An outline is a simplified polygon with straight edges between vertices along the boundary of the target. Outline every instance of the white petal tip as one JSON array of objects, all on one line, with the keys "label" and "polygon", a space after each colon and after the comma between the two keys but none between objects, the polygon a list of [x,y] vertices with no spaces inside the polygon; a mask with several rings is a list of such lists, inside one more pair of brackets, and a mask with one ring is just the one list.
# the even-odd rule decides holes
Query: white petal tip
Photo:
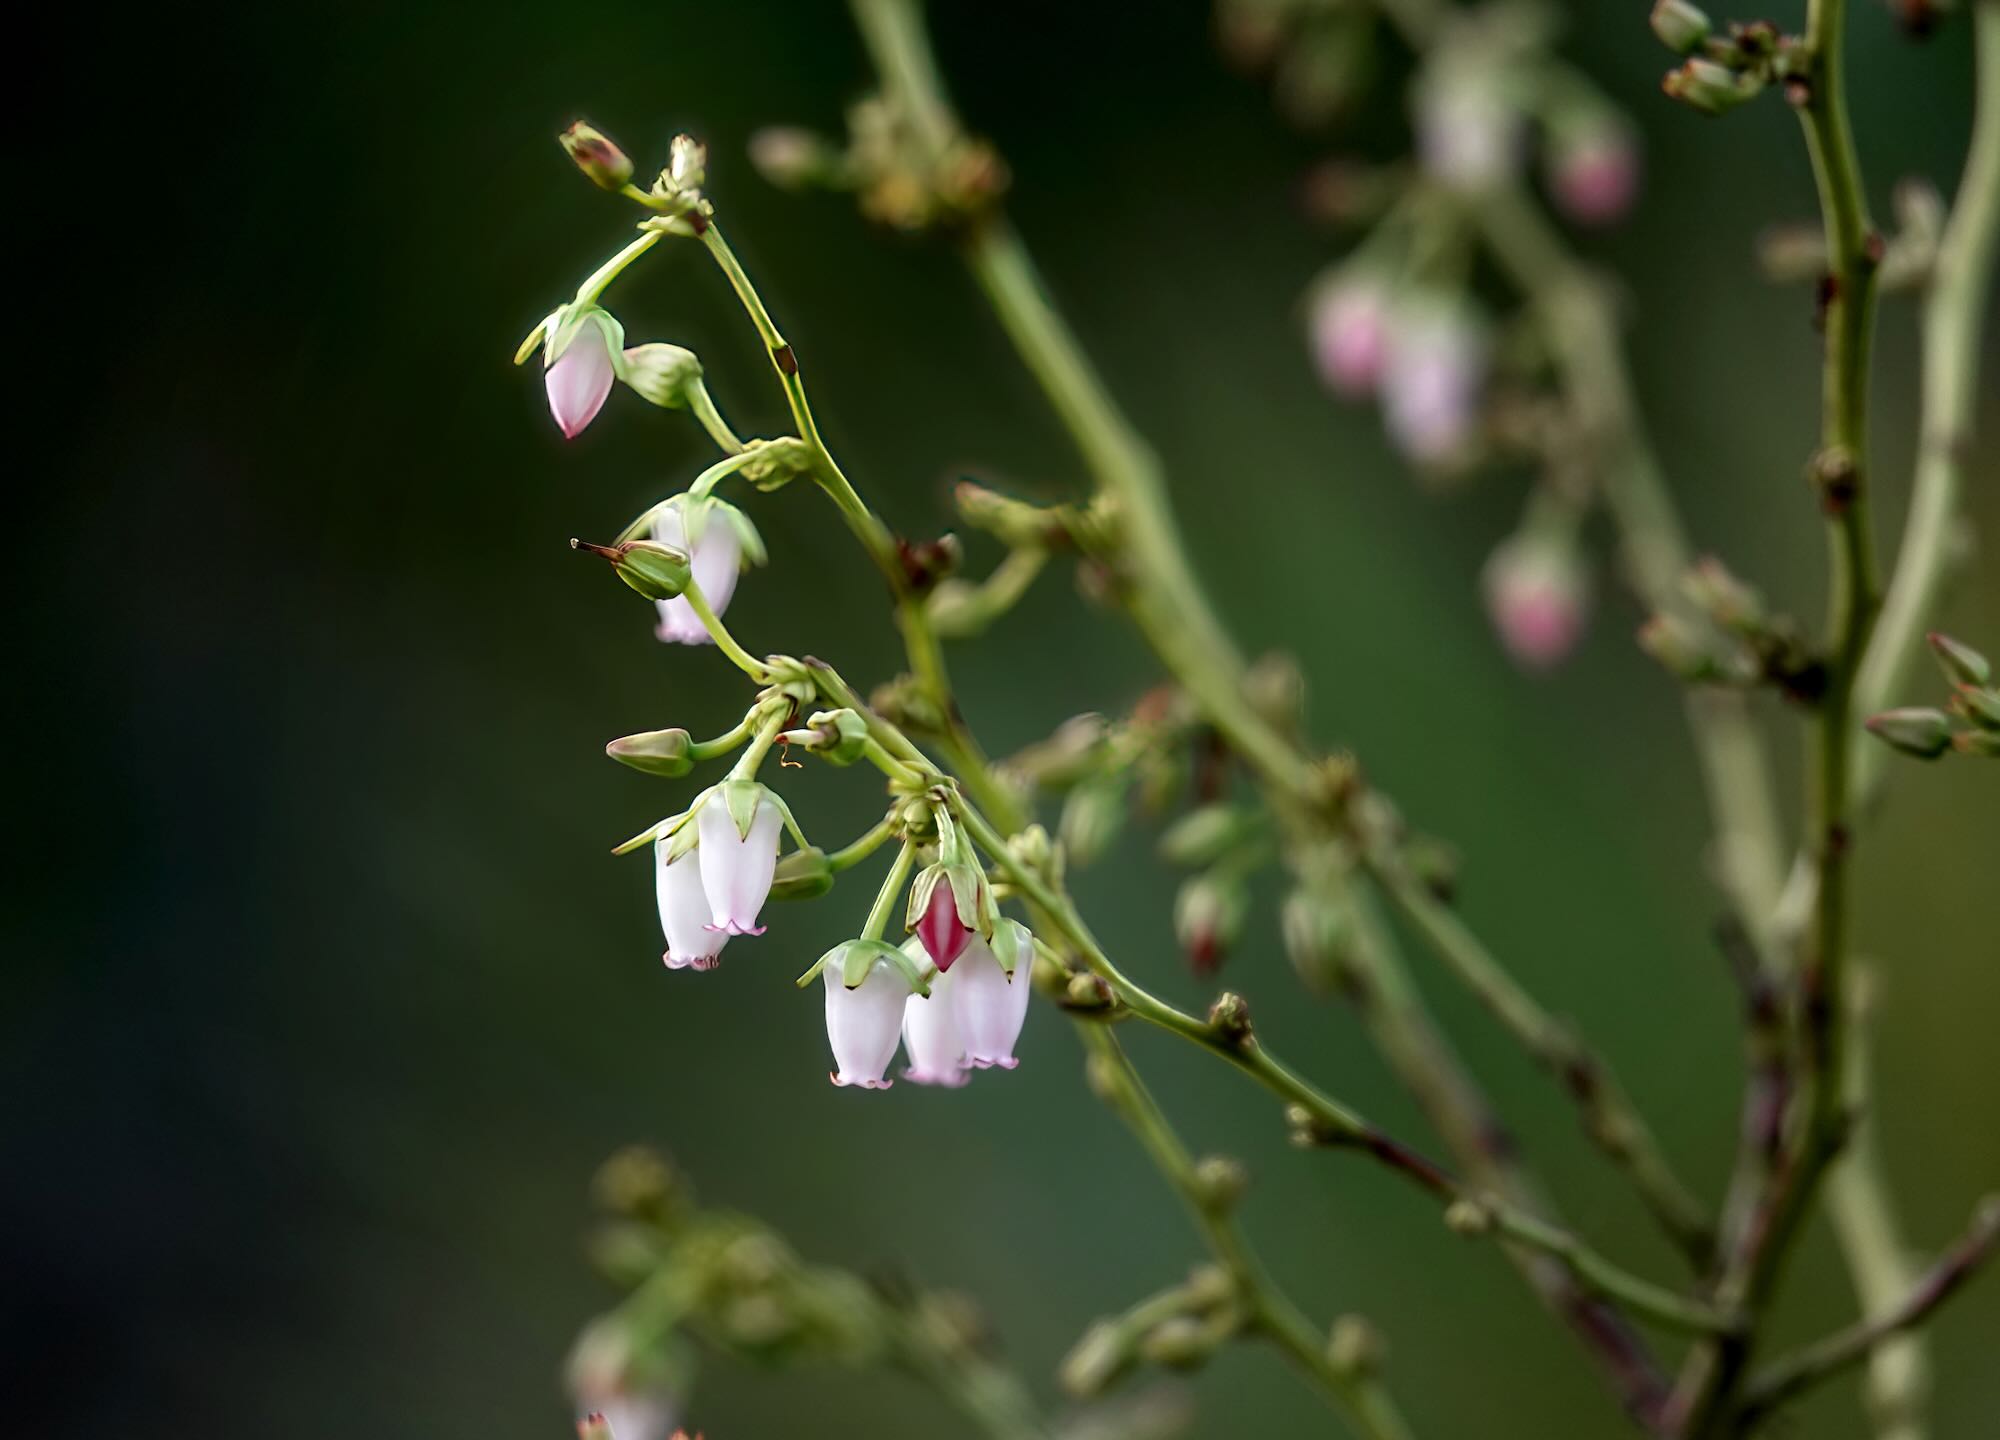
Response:
[{"label": "white petal tip", "polygon": [[829,1072],[829,1081],[837,1087],[845,1088],[850,1087],[871,1090],[885,1090],[891,1087],[894,1082],[885,1078],[850,1078],[841,1073]]},{"label": "white petal tip", "polygon": [[965,1069],[936,1072],[909,1067],[903,1071],[903,1077],[915,1084],[945,1088],[959,1088],[968,1083],[970,1076]]}]

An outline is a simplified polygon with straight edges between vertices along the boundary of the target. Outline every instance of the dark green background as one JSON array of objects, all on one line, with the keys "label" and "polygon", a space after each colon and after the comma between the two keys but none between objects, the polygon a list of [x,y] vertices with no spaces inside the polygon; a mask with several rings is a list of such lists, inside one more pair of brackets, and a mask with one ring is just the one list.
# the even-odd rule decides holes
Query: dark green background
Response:
[{"label": "dark green background", "polygon": [[[816,1257],[894,1261],[980,1295],[1038,1389],[1086,1320],[1182,1273],[1199,1243],[1119,1126],[1082,1093],[1076,1043],[1050,1012],[1031,1016],[1021,1071],[951,1094],[829,1088],[819,1003],[788,980],[865,910],[866,881],[794,910],[705,980],[662,972],[647,862],[604,852],[688,791],[607,764],[604,739],[655,725],[717,726],[746,696],[718,655],[655,646],[646,609],[562,542],[607,533],[704,462],[698,432],[621,394],[579,443],[559,441],[534,377],[505,363],[524,329],[629,232],[627,209],[578,182],[549,137],[581,112],[656,164],[677,127],[708,137],[718,207],[802,358],[831,442],[894,524],[919,535],[945,524],[944,481],[969,469],[1058,494],[1080,480],[1076,460],[949,255],[865,230],[842,201],[776,195],[741,160],[758,123],[836,124],[867,71],[837,6],[593,3],[167,10],[117,24],[77,12],[41,63],[68,99],[37,120],[16,300],[60,315],[14,328],[28,422],[57,453],[17,472],[12,687],[39,715],[34,746],[16,752],[4,1018],[4,1335],[19,1433],[316,1437],[561,1435],[560,1354],[604,1295],[578,1255],[589,1170],[626,1139],[666,1143],[714,1198],[769,1217]],[[1334,248],[1298,217],[1296,178],[1322,151],[1216,60],[1202,6],[944,6],[939,44],[965,110],[1015,165],[1014,211],[1074,322],[1157,447],[1220,609],[1250,644],[1293,648],[1311,671],[1317,737],[1354,746],[1418,823],[1463,847],[1465,909],[1523,979],[1594,1033],[1693,1177],[1717,1188],[1731,1149],[1737,1073],[1732,994],[1709,943],[1701,803],[1671,687],[1629,643],[1639,613],[1610,592],[1577,661],[1549,679],[1524,679],[1496,652],[1477,604],[1476,567],[1518,510],[1518,480],[1445,499],[1419,494],[1388,456],[1372,417],[1324,399],[1305,367],[1297,299]],[[1806,296],[1753,278],[1752,235],[1813,203],[1796,125],[1775,101],[1710,124],[1657,96],[1664,60],[1635,1],[1577,6],[1570,47],[1644,125],[1652,177],[1635,224],[1590,246],[1630,277],[1636,369],[1693,532],[1789,605],[1817,614],[1821,541],[1800,468],[1815,431],[1815,349]],[[1396,1385],[1424,1436],[1612,1436],[1614,1412],[1493,1251],[1445,1236],[1432,1210],[1363,1162],[1289,1152],[1273,1104],[1182,1046],[1135,1034],[1134,1050],[1194,1144],[1241,1153],[1255,1172],[1249,1227],[1315,1316],[1364,1309],[1393,1337]],[[1935,1246],[1999,1178],[1994,774],[1963,764],[1896,767],[1896,798],[1862,854],[1861,945],[1884,974],[1881,1115],[1912,1237]],[[1001,751],[1080,709],[1124,707],[1154,673],[1121,625],[1053,577],[988,640],[953,653],[968,713]],[[896,665],[877,584],[814,495],[752,500],[774,560],[744,583],[730,619],[752,647],[823,653],[859,679]],[[1966,34],[1909,46],[1874,4],[1856,6],[1856,116],[1878,205],[1897,174],[1955,175],[1968,111]],[[691,1412],[714,1440],[957,1435],[958,1424],[901,1380],[717,1369]],[[1673,1267],[1543,1081],[1428,964],[1424,984],[1592,1235],[1655,1276]],[[690,344],[737,424],[769,434],[784,416],[758,348],[713,271],[679,246],[654,256],[613,294],[632,335]],[[1420,1133],[1348,1014],[1304,1000],[1278,955],[1265,907],[1232,970],[1276,1043],[1346,1100]],[[1081,884],[1094,920],[1126,965],[1186,1005],[1205,1000],[1171,950],[1162,873],[1135,839]],[[1941,1437],[1975,1437],[2000,1413],[2000,1285],[1987,1284],[1939,1324]],[[1195,1381],[1208,1433],[1325,1434],[1315,1403],[1268,1352],[1242,1349]],[[1916,379],[1911,306],[1894,301],[1882,322],[1877,451],[1893,528],[1910,459]],[[787,772],[807,829],[838,844],[877,803],[865,776]],[[1830,1244],[1814,1235],[1787,1306],[1800,1334],[1849,1312]],[[2000,645],[2000,595],[1991,565],[1950,614],[1968,638]],[[1975,466],[1985,533],[2000,527],[1991,375]],[[1801,1434],[1860,1437],[1847,1385],[1817,1404]]]}]

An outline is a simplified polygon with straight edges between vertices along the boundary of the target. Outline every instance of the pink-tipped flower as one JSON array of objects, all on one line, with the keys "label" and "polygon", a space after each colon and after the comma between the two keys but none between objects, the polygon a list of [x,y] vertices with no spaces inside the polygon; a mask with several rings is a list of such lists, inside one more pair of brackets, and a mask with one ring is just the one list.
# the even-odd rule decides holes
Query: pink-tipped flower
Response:
[{"label": "pink-tipped flower", "polygon": [[1311,299],[1309,321],[1311,345],[1316,368],[1323,383],[1336,394],[1352,399],[1364,398],[1374,392],[1381,379],[1388,352],[1389,328],[1389,301],[1383,287],[1368,277],[1348,276],[1322,286]]},{"label": "pink-tipped flower", "polygon": [[1548,161],[1548,184],[1557,206],[1569,219],[1585,225],[1607,225],[1626,216],[1638,196],[1641,174],[1640,154],[1632,134],[1621,125],[1603,124],[1554,136]]},{"label": "pink-tipped flower", "polygon": [[[745,537],[749,521],[734,507],[712,500],[689,503],[685,495],[672,497],[656,514],[652,531],[653,539],[689,556],[691,575],[716,616],[721,616],[730,602],[745,559]],[[656,602],[659,620],[655,635],[665,643],[710,644],[713,640],[686,599],[678,596]]]},{"label": "pink-tipped flower", "polygon": [[1394,319],[1382,385],[1384,422],[1392,443],[1407,457],[1422,464],[1443,464],[1459,456],[1473,439],[1486,371],[1487,351],[1484,330],[1462,306],[1448,303],[1421,302],[1401,308]]},{"label": "pink-tipped flower", "polygon": [[960,958],[974,932],[961,921],[953,885],[946,879],[935,883],[915,927],[915,935],[923,950],[941,973],[947,971]]},{"label": "pink-tipped flower", "polygon": [[1488,611],[1505,648],[1520,664],[1533,669],[1548,669],[1570,654],[1582,632],[1588,604],[1587,580],[1569,544],[1524,534],[1504,542],[1490,558],[1482,574]]},{"label": "pink-tipped flower", "polygon": [[969,1066],[1013,1069],[1018,1063],[1013,1051],[1024,1024],[1032,986],[1033,942],[1025,928],[1012,919],[1002,919],[996,926],[995,943],[1005,946],[1016,957],[1011,976],[993,949],[984,940],[973,940],[953,971],[946,993]]},{"label": "pink-tipped flower", "polygon": [[729,936],[710,927],[711,910],[704,887],[698,850],[692,849],[671,859],[672,836],[656,840],[656,889],[659,913],[666,944],[663,960],[669,969],[690,968],[699,971],[714,969]]},{"label": "pink-tipped flower", "polygon": [[605,402],[615,380],[622,348],[622,330],[606,311],[592,307],[551,328],[545,354],[545,383],[551,412],[566,438],[574,438],[593,420]]},{"label": "pink-tipped flower", "polygon": [[[929,997],[911,992],[905,1004],[901,1033],[908,1062],[903,1075],[914,1083],[954,1088],[964,1085],[969,1077],[964,1047],[949,996],[956,983],[950,976],[940,973],[931,978]],[[925,957],[919,944],[912,940],[902,948],[916,965],[923,966]]]},{"label": "pink-tipped flower", "polygon": [[757,919],[773,884],[783,813],[778,803],[765,788],[752,782],[725,782],[702,804],[696,815],[700,877],[711,912],[710,929],[730,935],[758,935],[764,932]]},{"label": "pink-tipped flower", "polygon": [[877,959],[854,989],[846,985],[842,963],[827,964],[822,971],[827,1031],[836,1067],[828,1076],[836,1086],[886,1090],[893,1083],[884,1077],[896,1051],[903,1026],[906,1000],[912,995],[905,975],[887,959]]}]

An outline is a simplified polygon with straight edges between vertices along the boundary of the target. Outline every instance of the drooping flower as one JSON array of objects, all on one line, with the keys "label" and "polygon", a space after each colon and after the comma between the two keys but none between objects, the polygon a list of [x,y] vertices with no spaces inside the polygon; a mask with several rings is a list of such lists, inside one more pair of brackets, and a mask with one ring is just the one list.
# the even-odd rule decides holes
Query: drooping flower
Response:
[{"label": "drooping flower", "polygon": [[573,438],[591,423],[605,402],[617,376],[622,350],[622,329],[608,313],[594,306],[569,315],[550,327],[544,353],[545,383],[551,412],[566,438]]},{"label": "drooping flower", "polygon": [[1394,320],[1382,384],[1384,422],[1392,442],[1409,458],[1424,464],[1443,464],[1460,454],[1473,437],[1486,370],[1487,350],[1484,330],[1460,304],[1420,300],[1399,309]]},{"label": "drooping flower", "polygon": [[1548,184],[1558,208],[1571,220],[1588,225],[1608,224],[1621,218],[1631,209],[1640,188],[1641,158],[1632,134],[1622,124],[1606,123],[1570,128],[1551,137],[1548,161]]},{"label": "drooping flower", "polygon": [[666,1440],[678,1420],[679,1402],[656,1363],[646,1359],[634,1343],[629,1328],[614,1316],[602,1316],[587,1326],[575,1345],[568,1363],[569,1390],[583,1415],[578,1424],[578,1436],[608,1431],[611,1440]]},{"label": "drooping flower", "polygon": [[700,877],[710,910],[710,929],[732,935],[763,934],[757,918],[773,884],[783,813],[779,803],[766,788],[754,782],[729,781],[717,787],[696,813]]},{"label": "drooping flower", "polygon": [[[692,577],[715,615],[721,616],[730,602],[744,562],[760,559],[763,547],[747,517],[727,503],[711,499],[690,501],[686,495],[676,495],[661,506],[654,517],[653,539],[689,556]],[[686,599],[678,596],[656,602],[659,618],[656,634],[664,643],[709,644],[713,640]]]},{"label": "drooping flower", "polygon": [[690,849],[677,857],[669,856],[675,839],[668,835],[655,842],[657,902],[666,945],[663,961],[671,969],[689,968],[700,971],[716,968],[719,954],[730,936],[710,925],[712,913],[704,887],[698,849]]},{"label": "drooping flower", "polygon": [[[969,1076],[964,1046],[950,996],[957,982],[949,975],[940,972],[931,979],[929,997],[914,992],[908,996],[903,1013],[902,1038],[908,1061],[903,1075],[914,1083],[955,1088],[965,1084]],[[914,964],[925,964],[923,949],[913,940],[902,947]]]},{"label": "drooping flower", "polygon": [[1319,377],[1334,393],[1354,400],[1373,394],[1381,378],[1388,351],[1389,307],[1385,289],[1371,278],[1350,275],[1322,286],[1310,301],[1309,326],[1313,356]]},{"label": "drooping flower", "polygon": [[1588,603],[1588,581],[1570,545],[1531,534],[1512,537],[1493,552],[1482,575],[1488,611],[1505,648],[1521,665],[1544,670],[1561,661],[1573,648],[1582,631]]},{"label": "drooping flower", "polygon": [[912,995],[906,975],[887,957],[878,955],[867,962],[867,973],[851,989],[846,982],[844,965],[838,956],[822,970],[827,1031],[836,1067],[828,1076],[836,1086],[886,1090],[893,1082],[885,1078],[901,1037],[906,999]]},{"label": "drooping flower", "polygon": [[[1015,1068],[1018,1063],[1013,1051],[1024,1024],[1032,986],[1033,942],[1025,927],[1010,918],[997,922],[993,946],[981,939],[972,940],[953,971],[946,992],[968,1064],[976,1068]],[[997,946],[1014,958],[1012,975],[995,952]]]}]

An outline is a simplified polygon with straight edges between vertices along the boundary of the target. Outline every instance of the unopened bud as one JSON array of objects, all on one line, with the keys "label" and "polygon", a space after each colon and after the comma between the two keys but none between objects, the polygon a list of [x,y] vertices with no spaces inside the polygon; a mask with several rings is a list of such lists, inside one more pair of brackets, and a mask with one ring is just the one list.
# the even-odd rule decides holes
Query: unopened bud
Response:
[{"label": "unopened bud", "polygon": [[1210,1155],[1197,1162],[1194,1171],[1194,1184],[1202,1207],[1212,1213],[1223,1213],[1235,1207],[1248,1187],[1249,1179],[1247,1171],[1240,1161],[1228,1156]]},{"label": "unopened bud", "polygon": [[1458,1236],[1477,1237],[1489,1234],[1495,1220],[1490,1209],[1478,1201],[1468,1198],[1463,1198],[1453,1202],[1445,1211],[1444,1222]]},{"label": "unopened bud", "polygon": [[1952,748],[1962,754],[1991,758],[2000,755],[2000,731],[1984,729],[1968,729],[1959,732],[1953,739]]},{"label": "unopened bud", "polygon": [[661,1221],[691,1204],[692,1193],[686,1181],[658,1151],[645,1145],[629,1145],[615,1152],[601,1165],[593,1181],[593,1194],[598,1204],[611,1213],[635,1219]]},{"label": "unopened bud", "polygon": [[1211,1327],[1191,1317],[1175,1316],[1154,1327],[1140,1342],[1140,1353],[1148,1361],[1166,1368],[1184,1370],[1195,1368],[1212,1356],[1218,1347],[1220,1338]]},{"label": "unopened bud", "polygon": [[1756,241],[1758,262],[1766,278],[1778,283],[1796,283],[1818,279],[1827,272],[1828,254],[1823,227],[1816,224],[1797,223],[1776,225],[1762,232]]},{"label": "unopened bud", "polygon": [[1329,1363],[1335,1371],[1351,1379],[1359,1379],[1379,1374],[1386,1360],[1387,1347],[1378,1330],[1364,1317],[1354,1314],[1344,1314],[1336,1319],[1331,1330],[1327,1351]]},{"label": "unopened bud", "polygon": [[1993,673],[1992,666],[1985,656],[1968,645],[1940,632],[1932,632],[1926,636],[1929,646],[1949,681],[1956,684],[1964,684],[1983,687],[1992,683]]},{"label": "unopened bud", "polygon": [[869,731],[866,720],[851,707],[836,710],[817,712],[809,717],[803,729],[806,735],[805,748],[820,758],[836,766],[844,767],[862,758],[868,749]]},{"label": "unopened bud", "polygon": [[1666,94],[1707,115],[1719,115],[1752,98],[1763,88],[1763,79],[1755,73],[1739,73],[1713,61],[1695,57],[1665,76],[1662,87]]},{"label": "unopened bud", "polygon": [[1241,937],[1248,906],[1247,890],[1239,878],[1220,870],[1211,870],[1185,880],[1176,896],[1173,918],[1176,934],[1196,975],[1212,974]]},{"label": "unopened bud", "polygon": [[1203,806],[1180,817],[1161,835],[1158,845],[1159,855],[1170,864],[1186,868],[1211,864],[1235,847],[1242,840],[1253,821],[1251,816],[1231,805],[1216,803]]},{"label": "unopened bud", "polygon": [[666,175],[683,190],[697,189],[705,182],[706,146],[689,134],[680,134],[675,136],[670,146],[670,160]]},{"label": "unopened bud", "polygon": [[1094,776],[1077,785],[1066,798],[1059,824],[1059,833],[1070,859],[1078,865],[1089,865],[1102,856],[1116,837],[1124,824],[1126,810],[1124,782],[1116,776]]},{"label": "unopened bud", "polygon": [[954,499],[957,509],[968,525],[992,534],[1011,547],[1048,547],[1067,540],[1067,531],[1059,515],[1051,509],[1013,498],[970,480],[963,480],[954,489]]},{"label": "unopened bud", "polygon": [[1550,668],[1569,654],[1581,633],[1588,602],[1589,581],[1570,540],[1524,531],[1495,549],[1482,574],[1488,611],[1505,648],[1520,664],[1533,669]]},{"label": "unopened bud", "polygon": [[1066,1393],[1076,1399],[1091,1399],[1103,1393],[1133,1362],[1133,1357],[1120,1326],[1113,1322],[1101,1320],[1092,1324],[1061,1362],[1058,1371],[1059,1384]]},{"label": "unopened bud", "polygon": [[626,349],[623,353],[625,364],[621,379],[636,393],[654,405],[671,409],[686,408],[693,388],[701,379],[703,371],[700,361],[694,353],[682,347],[662,342],[651,342]]},{"label": "unopened bud", "polygon": [[769,898],[773,900],[804,900],[818,898],[833,889],[835,876],[827,856],[818,847],[808,847],[788,853],[776,865]]},{"label": "unopened bud", "polygon": [[642,772],[669,778],[687,775],[694,767],[691,738],[685,729],[667,729],[625,736],[610,742],[605,747],[608,756]]},{"label": "unopened bud", "polygon": [[2000,729],[2000,690],[1961,683],[1954,687],[1953,710],[1975,725],[1987,730]]},{"label": "unopened bud", "polygon": [[1955,728],[1946,714],[1936,709],[1912,707],[1887,711],[1870,717],[1865,723],[1867,731],[1897,750],[1917,758],[1935,759],[1951,747]]},{"label": "unopened bud", "polygon": [[844,158],[837,148],[813,132],[798,127],[767,127],[754,133],[749,142],[748,153],[753,166],[772,184],[782,189],[793,190],[842,184],[847,179]]},{"label": "unopened bud", "polygon": [[1211,1006],[1207,1016],[1209,1025],[1229,1044],[1238,1045],[1250,1038],[1252,1029],[1249,1006],[1242,996],[1234,992],[1223,992]]},{"label": "unopened bud", "polygon": [[1685,0],[1658,0],[1650,14],[1650,25],[1657,38],[1673,52],[1683,55],[1689,54],[1707,39],[1712,29],[1712,22],[1702,10]]},{"label": "unopened bud", "polygon": [[1345,909],[1331,895],[1311,886],[1301,886],[1286,896],[1281,909],[1281,935],[1288,959],[1308,990],[1324,995],[1338,983],[1352,936],[1352,922]]},{"label": "unopened bud", "polygon": [[1757,591],[1734,575],[1718,558],[1703,557],[1682,579],[1681,586],[1687,599],[1723,629],[1739,634],[1753,634],[1764,626],[1767,618],[1764,602]]},{"label": "unopened bud", "polygon": [[633,163],[618,146],[594,128],[580,121],[574,123],[558,137],[561,144],[581,172],[601,189],[616,192],[630,182],[633,172]]},{"label": "unopened bud", "polygon": [[1724,671],[1707,635],[1701,627],[1681,616],[1662,612],[1651,617],[1638,629],[1637,638],[1640,648],[1676,678],[1686,683],[1696,684],[1716,680]]},{"label": "unopened bud", "polygon": [[1242,682],[1245,698],[1267,723],[1288,734],[1297,734],[1303,725],[1306,691],[1305,677],[1296,658],[1283,652],[1273,651],[1260,656],[1249,667]]},{"label": "unopened bud", "polygon": [[1080,1012],[1099,1012],[1111,1009],[1114,1004],[1114,997],[1106,981],[1091,973],[1079,972],[1069,976],[1062,1002],[1067,1009]]},{"label": "unopened bud", "polygon": [[597,555],[607,560],[624,583],[649,599],[663,600],[676,598],[683,592],[691,577],[688,558],[684,553],[652,540],[631,540],[607,547],[573,539],[570,543],[573,549]]}]

